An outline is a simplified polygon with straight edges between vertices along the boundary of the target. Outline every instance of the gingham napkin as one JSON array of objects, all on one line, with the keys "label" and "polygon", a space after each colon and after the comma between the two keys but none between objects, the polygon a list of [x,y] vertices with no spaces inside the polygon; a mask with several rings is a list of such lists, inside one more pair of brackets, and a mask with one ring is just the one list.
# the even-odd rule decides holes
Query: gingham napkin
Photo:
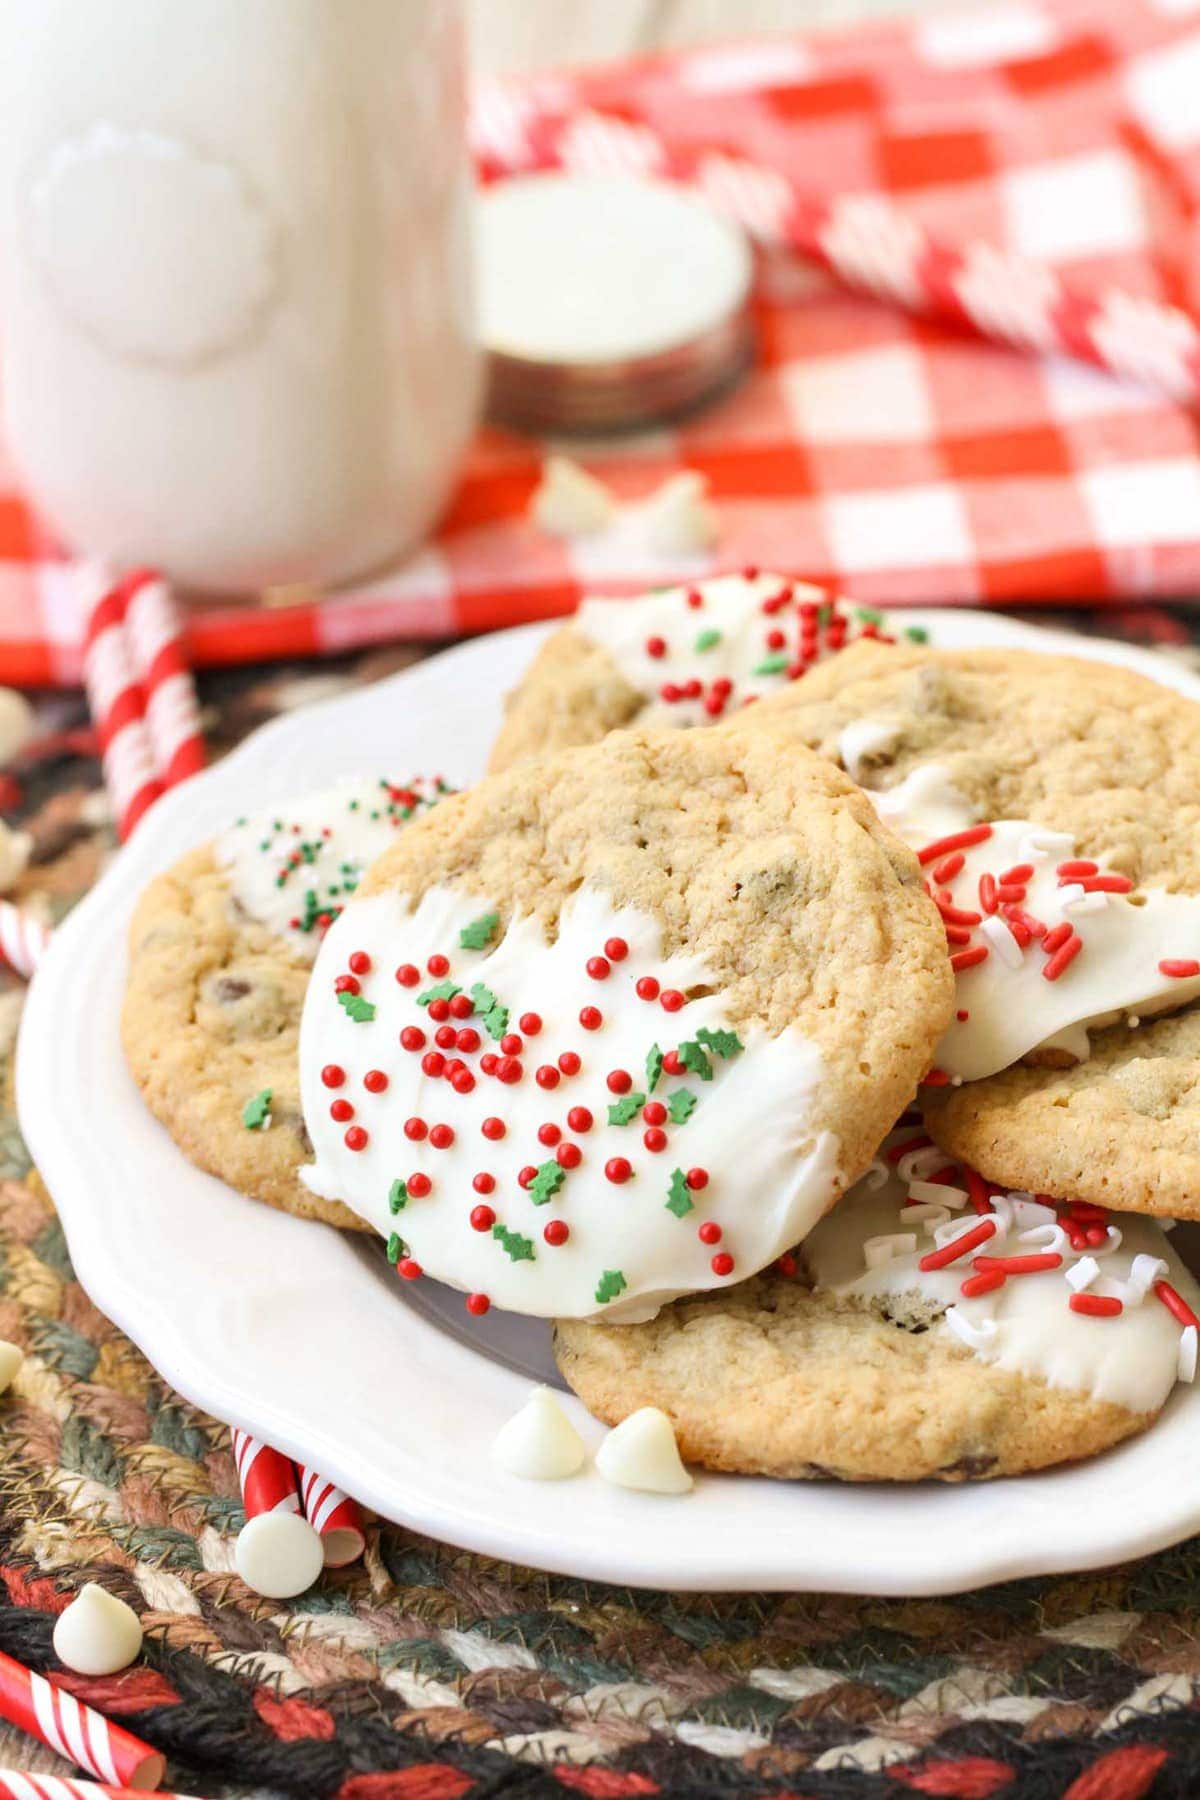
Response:
[{"label": "gingham napkin", "polygon": [[[674,429],[589,447],[580,458],[631,503],[682,467],[708,476],[722,529],[712,556],[680,558],[655,553],[635,529],[565,542],[539,533],[525,516],[543,447],[495,429],[480,433],[451,510],[430,545],[399,573],[333,597],[278,610],[236,606],[193,618],[189,645],[197,663],[336,651],[396,636],[447,636],[566,612],[588,588],[618,591],[749,562],[774,565],[873,602],[1099,601],[1200,591],[1200,471],[1196,414],[1153,385],[1122,382],[1069,358],[1021,354],[845,291],[824,271],[766,246],[759,309],[762,356],[754,374],[726,401]],[[885,195],[948,245],[989,245],[1030,258],[1117,306],[1136,337],[1141,301],[1164,301],[1199,316],[1200,8],[1196,0],[994,0],[992,5],[837,35],[746,43],[476,91],[472,129],[485,177],[528,164],[530,128],[543,112],[572,115],[576,162],[596,168],[641,125],[684,150],[701,144],[785,173],[820,199],[847,193]],[[0,453],[0,680],[56,683],[78,678],[82,632],[70,564],[29,512]],[[1010,329],[1030,297],[997,281],[994,298]],[[1148,363],[1158,322],[1146,324]]]}]

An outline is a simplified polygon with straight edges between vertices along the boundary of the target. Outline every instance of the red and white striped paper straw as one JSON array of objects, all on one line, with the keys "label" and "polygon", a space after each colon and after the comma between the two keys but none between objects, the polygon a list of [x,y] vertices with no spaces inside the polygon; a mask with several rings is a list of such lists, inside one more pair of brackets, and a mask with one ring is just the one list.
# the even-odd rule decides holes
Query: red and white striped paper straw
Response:
[{"label": "red and white striped paper straw", "polygon": [[250,1434],[235,1427],[232,1431],[233,1451],[247,1519],[271,1512],[301,1513],[302,1509],[295,1466],[290,1460]]},{"label": "red and white striped paper straw", "polygon": [[66,1759],[113,1786],[145,1791],[157,1788],[163,1777],[166,1759],[149,1745],[12,1658],[0,1652],[0,1716],[24,1730]]},{"label": "red and white striped paper straw", "polygon": [[145,695],[145,713],[158,775],[164,787],[170,788],[204,768],[206,758],[195,686],[185,648],[183,623],[167,584],[151,571],[140,570],[128,576],[122,585],[125,596],[125,623],[135,673]]},{"label": "red and white striped paper straw", "polygon": [[1010,347],[1084,360],[1122,378],[1151,384],[1179,401],[1194,405],[1200,397],[1200,325],[1180,308],[1113,288],[1095,290],[1062,278],[1054,269],[981,241],[953,244],[930,233],[915,216],[879,192],[849,193],[829,198],[809,192],[782,172],[710,147],[671,145],[645,124],[594,111],[568,112],[533,101],[518,109],[497,105],[482,110],[484,163],[492,173],[554,167],[592,174],[652,175],[690,184],[760,238],[782,244],[822,264],[848,287],[909,311],[936,317]]},{"label": "red and white striped paper straw", "polygon": [[342,1568],[358,1560],[366,1546],[361,1513],[357,1503],[336,1486],[318,1473],[301,1465],[297,1468],[305,1516],[321,1537],[326,1567]]},{"label": "red and white striped paper straw", "polygon": [[26,979],[30,979],[38,966],[50,941],[51,929],[27,910],[19,907],[10,902],[0,900],[0,960]]},{"label": "red and white striped paper straw", "polygon": [[[0,1769],[0,1800],[130,1800],[151,1790],[101,1784],[75,1778]],[[199,1800],[196,1796],[168,1793],[155,1788],[158,1800]]]},{"label": "red and white striped paper straw", "polygon": [[115,812],[119,837],[126,839],[150,805],[162,794],[163,787],[156,770],[153,747],[145,715],[145,695],[135,669],[125,627],[125,595],[120,585],[112,587],[103,571],[90,564],[80,570],[86,615],[84,650],[84,679],[91,713],[99,736],[105,781]]}]

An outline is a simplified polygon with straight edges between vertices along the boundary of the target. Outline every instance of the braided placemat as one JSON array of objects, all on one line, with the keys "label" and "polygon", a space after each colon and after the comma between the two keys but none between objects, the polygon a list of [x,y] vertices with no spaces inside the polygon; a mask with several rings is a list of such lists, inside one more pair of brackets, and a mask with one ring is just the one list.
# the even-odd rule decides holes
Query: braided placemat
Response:
[{"label": "braided placemat", "polygon": [[[947,1600],[652,1593],[553,1578],[445,1548],[393,1526],[371,1527],[366,1559],[289,1604],[258,1599],[233,1573],[233,1540],[243,1520],[227,1429],[182,1401],[89,1301],[74,1275],[60,1224],[22,1142],[12,1107],[12,1056],[22,991],[14,984],[0,993],[0,1335],[22,1345],[27,1362],[0,1410],[0,1647],[38,1670],[57,1670],[50,1639],[55,1616],[85,1580],[99,1580],[140,1611],[148,1639],[140,1665],[103,1681],[63,1676],[64,1685],[169,1753],[170,1784],[208,1798],[283,1795],[312,1800],[455,1800],[464,1795],[710,1795],[1043,1797],[1100,1800],[1200,1794],[1200,1735],[1193,1712],[1200,1687],[1200,1539],[1139,1563],[1073,1579],[1021,1582]],[[35,857],[18,894],[60,916],[93,880],[110,845],[98,770],[73,728],[85,723],[75,701],[55,699],[43,721],[57,733],[32,771],[0,799],[35,837]],[[210,742],[223,749],[274,712],[377,675],[407,659],[399,652],[306,672],[293,667],[210,677],[204,691]],[[0,1726],[0,1766],[66,1772],[53,1756]],[[1140,636],[1152,631],[1188,653],[1182,615],[1134,614]]]}]

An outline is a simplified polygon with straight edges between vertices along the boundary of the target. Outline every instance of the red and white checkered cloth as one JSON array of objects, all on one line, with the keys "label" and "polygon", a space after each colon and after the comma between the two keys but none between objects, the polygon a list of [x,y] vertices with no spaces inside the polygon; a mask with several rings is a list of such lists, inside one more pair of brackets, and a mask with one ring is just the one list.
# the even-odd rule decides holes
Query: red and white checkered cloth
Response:
[{"label": "red and white checkered cloth", "polygon": [[[1200,592],[1200,417],[1185,406],[1067,359],[1019,354],[844,291],[824,271],[767,247],[762,260],[759,367],[733,396],[678,427],[590,448],[580,458],[624,497],[640,497],[681,466],[708,476],[723,527],[713,566],[774,565],[878,603],[1096,601]],[[571,114],[570,161],[627,166],[639,126],[685,154],[703,148],[781,172],[821,201],[852,192],[896,201],[944,245],[989,244],[1046,266],[1136,320],[1138,303],[1158,299],[1200,316],[1200,0],[992,0],[990,6],[844,33],[704,49],[589,72],[481,88],[475,99],[473,133],[485,177],[528,165],[540,118]],[[479,435],[454,503],[435,538],[404,570],[346,593],[283,609],[231,607],[193,617],[189,649],[198,663],[336,651],[397,636],[447,636],[566,612],[587,589],[618,591],[704,571],[707,562],[672,563],[623,532],[569,542],[549,540],[528,522],[524,509],[539,476],[540,446],[490,428]],[[0,455],[0,680],[56,683],[78,678],[82,632],[72,566],[31,515]],[[1010,317],[1031,299],[997,278],[994,303]]]}]

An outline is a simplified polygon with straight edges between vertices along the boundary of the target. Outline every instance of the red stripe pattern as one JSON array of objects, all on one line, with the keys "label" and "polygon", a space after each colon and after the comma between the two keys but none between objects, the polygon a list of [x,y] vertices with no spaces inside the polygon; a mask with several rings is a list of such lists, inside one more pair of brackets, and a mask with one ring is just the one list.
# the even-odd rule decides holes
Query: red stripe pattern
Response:
[{"label": "red stripe pattern", "polygon": [[235,1461],[247,1519],[269,1512],[302,1512],[295,1466],[289,1459],[246,1432],[233,1427],[232,1438]]},{"label": "red stripe pattern", "polygon": [[358,1505],[339,1488],[315,1471],[300,1464],[298,1474],[304,1514],[323,1540],[326,1566],[340,1568],[357,1561],[365,1547],[362,1516]]},{"label": "red stripe pattern", "polygon": [[157,1788],[165,1768],[164,1758],[149,1745],[13,1659],[0,1652],[0,1716],[28,1733],[72,1763],[115,1787]]}]

